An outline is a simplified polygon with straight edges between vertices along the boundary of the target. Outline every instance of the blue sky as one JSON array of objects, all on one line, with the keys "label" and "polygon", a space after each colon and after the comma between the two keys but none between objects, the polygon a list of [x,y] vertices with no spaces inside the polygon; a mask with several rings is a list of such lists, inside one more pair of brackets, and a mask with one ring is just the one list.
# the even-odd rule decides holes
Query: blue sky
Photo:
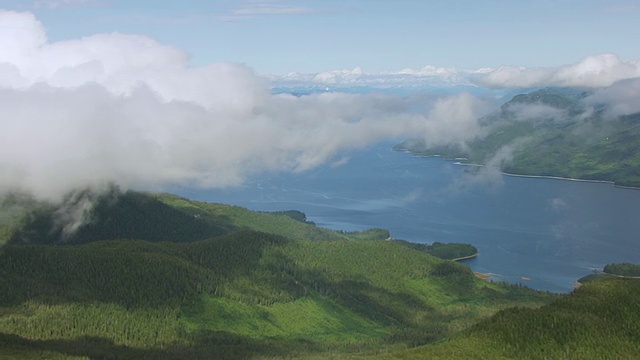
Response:
[{"label": "blue sky", "polygon": [[508,65],[532,67],[561,65],[574,63],[587,56],[603,53],[614,53],[623,60],[640,59],[640,48],[637,44],[637,37],[640,32],[640,1],[575,0],[555,1],[544,0],[532,1],[465,0],[437,1],[399,0],[394,1],[288,0],[205,1],[89,0],[0,0],[0,9],[33,12],[46,28],[50,42],[112,32],[143,34],[186,51],[191,57],[191,63],[196,66],[221,61],[245,63],[259,73],[317,72],[360,67],[371,72],[400,70],[404,68],[419,69],[426,65],[472,69]]}]

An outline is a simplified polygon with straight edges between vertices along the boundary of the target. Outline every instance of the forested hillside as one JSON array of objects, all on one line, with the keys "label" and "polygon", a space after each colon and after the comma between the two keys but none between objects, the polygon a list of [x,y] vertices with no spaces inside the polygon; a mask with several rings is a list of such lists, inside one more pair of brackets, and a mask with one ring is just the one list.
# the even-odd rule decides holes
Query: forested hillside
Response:
[{"label": "forested hillside", "polygon": [[[577,291],[564,297],[503,283],[487,283],[477,278],[465,265],[441,259],[474,255],[475,247],[461,244],[415,244],[391,239],[387,230],[375,229],[362,233],[336,232],[316,227],[300,212],[259,213],[233,206],[192,201],[169,194],[146,194],[113,190],[109,193],[77,195],[56,206],[14,198],[5,209],[20,203],[20,215],[5,224],[13,239],[0,248],[0,354],[7,359],[91,358],[95,359],[324,358],[374,357],[450,359],[525,358],[529,359],[566,358],[586,359],[629,358],[640,351],[640,280],[591,275]],[[73,234],[64,235],[61,211],[72,211],[84,196],[92,205],[83,207],[83,221]],[[637,264],[609,264],[604,270],[616,274],[636,274]],[[174,240],[171,229],[180,229]]]},{"label": "forested hillside", "polygon": [[467,359],[636,359],[640,353],[640,280],[604,279],[582,286],[574,292],[538,309],[515,308],[504,310],[446,341],[393,355],[395,359],[450,359],[454,358]]},{"label": "forested hillside", "polygon": [[504,172],[525,175],[550,176],[580,179],[610,181],[622,186],[640,186],[640,114],[621,116],[608,115],[607,108],[590,108],[583,100],[590,94],[577,89],[547,88],[528,93],[517,95],[503,105],[497,113],[488,116],[481,121],[485,135],[471,141],[463,147],[452,146],[444,147],[433,146],[419,139],[410,139],[396,146],[396,150],[406,150],[425,156],[440,155],[450,159],[465,158],[468,162],[500,167]]},{"label": "forested hillside", "polygon": [[[7,358],[128,358],[171,359],[334,356],[380,353],[430,343],[449,336],[502,309],[514,306],[537,307],[556,296],[506,284],[491,284],[476,278],[467,266],[437,258],[388,239],[389,233],[379,229],[357,234],[328,231],[305,222],[299,214],[278,214],[256,213],[238,207],[189,201],[175,196],[127,193],[116,196],[117,200],[89,207],[87,226],[64,242],[43,230],[48,223],[35,221],[56,213],[60,208],[36,207],[15,230],[14,240],[0,249],[0,353]],[[146,226],[167,222],[186,232],[170,242],[158,232],[139,230],[131,219],[130,234],[120,229],[121,239],[106,240],[108,219],[119,218],[109,209],[123,209]],[[210,228],[226,234],[200,239]],[[145,240],[136,239],[131,234],[147,235]],[[137,209],[145,216],[134,217]]]}]

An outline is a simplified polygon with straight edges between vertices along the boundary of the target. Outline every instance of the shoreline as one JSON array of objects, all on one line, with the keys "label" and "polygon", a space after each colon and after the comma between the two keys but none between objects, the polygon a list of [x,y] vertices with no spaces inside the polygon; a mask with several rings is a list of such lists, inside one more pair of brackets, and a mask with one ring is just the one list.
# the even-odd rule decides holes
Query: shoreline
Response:
[{"label": "shoreline", "polygon": [[478,278],[487,282],[490,282],[491,280],[492,274],[488,273],[474,272],[474,275]]},{"label": "shoreline", "polygon": [[467,256],[451,259],[451,261],[459,261],[474,258],[478,256],[478,253],[477,253]]}]

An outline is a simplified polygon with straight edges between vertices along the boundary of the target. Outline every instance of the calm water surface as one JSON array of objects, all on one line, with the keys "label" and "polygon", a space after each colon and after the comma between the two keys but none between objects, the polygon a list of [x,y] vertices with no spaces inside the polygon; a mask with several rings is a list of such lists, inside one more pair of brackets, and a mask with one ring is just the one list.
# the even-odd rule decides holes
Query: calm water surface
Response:
[{"label": "calm water surface", "polygon": [[321,226],[348,231],[380,227],[389,229],[393,237],[422,243],[443,242],[471,243],[479,249],[479,257],[465,261],[473,270],[493,274],[493,279],[525,284],[534,288],[559,292],[571,291],[575,280],[610,262],[640,262],[640,190],[616,188],[609,184],[505,176],[498,174],[488,176],[470,173],[464,167],[439,158],[418,158],[406,153],[391,151],[391,144],[382,144],[354,154],[345,165],[334,167],[329,165],[299,174],[279,174],[255,178],[238,188],[210,191],[187,189],[173,189],[176,193],[192,199],[240,205],[254,210],[267,211],[294,209],[305,212],[309,220]]}]

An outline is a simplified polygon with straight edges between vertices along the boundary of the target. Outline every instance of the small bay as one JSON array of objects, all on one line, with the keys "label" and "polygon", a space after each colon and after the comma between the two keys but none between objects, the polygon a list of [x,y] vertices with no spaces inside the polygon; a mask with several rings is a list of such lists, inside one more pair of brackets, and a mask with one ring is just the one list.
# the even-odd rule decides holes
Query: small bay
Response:
[{"label": "small bay", "polygon": [[394,238],[422,243],[443,242],[471,243],[479,249],[479,257],[465,261],[474,271],[492,274],[492,280],[518,283],[538,289],[559,292],[569,292],[577,279],[611,262],[638,262],[640,258],[640,190],[617,188],[610,184],[509,176],[500,174],[482,174],[466,171],[467,167],[437,157],[423,158],[391,150],[392,144],[385,143],[352,153],[347,162],[341,161],[300,173],[263,174],[250,179],[241,187],[216,190],[184,188],[170,189],[175,193],[196,200],[233,204],[260,211],[299,210],[307,214],[307,218],[320,226],[348,231],[379,227],[388,229]]}]

